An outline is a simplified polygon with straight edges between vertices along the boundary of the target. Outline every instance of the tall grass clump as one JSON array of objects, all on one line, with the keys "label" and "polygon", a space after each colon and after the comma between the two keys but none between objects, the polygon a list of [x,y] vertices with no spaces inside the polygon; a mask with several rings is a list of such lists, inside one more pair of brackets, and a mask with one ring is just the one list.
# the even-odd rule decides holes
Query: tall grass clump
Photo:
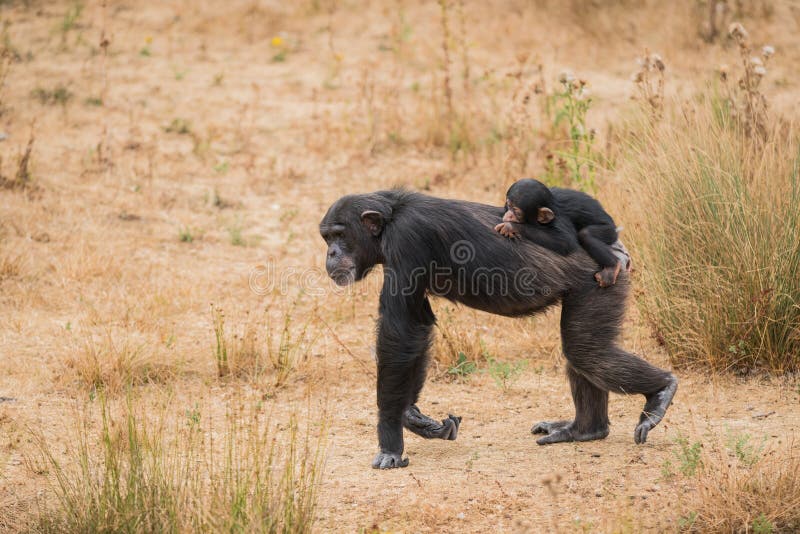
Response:
[{"label": "tall grass clump", "polygon": [[632,230],[638,250],[645,292],[641,301],[645,313],[675,364],[694,364],[716,370],[744,371],[763,369],[779,373],[800,370],[800,162],[797,129],[784,123],[771,125],[762,142],[753,140],[740,120],[728,113],[718,96],[706,94],[697,105],[684,108],[659,124],[640,126],[630,163],[625,170],[632,184],[639,184],[643,225]]},{"label": "tall grass clump", "polygon": [[790,443],[788,447],[768,450],[749,461],[720,446],[713,446],[702,451],[698,469],[692,473],[689,482],[693,487],[692,496],[679,507],[682,516],[678,522],[679,531],[690,532],[772,533],[785,532],[797,532],[800,528],[800,458],[796,444]]},{"label": "tall grass clump", "polygon": [[[229,408],[222,428],[217,428],[195,408],[176,418],[165,409],[159,417],[148,416],[145,410],[134,407],[130,397],[120,410],[114,410],[102,396],[82,416],[66,460],[42,437],[37,440],[39,457],[32,460],[50,475],[52,484],[47,500],[40,502],[39,515],[33,520],[40,532],[122,532],[129,533],[162,532],[309,532],[313,524],[317,490],[320,481],[323,445],[321,437],[313,437],[309,430],[301,434],[294,416],[278,432],[259,408]],[[97,415],[100,419],[99,428],[90,421]]]},{"label": "tall grass clump", "polygon": [[307,356],[316,338],[310,331],[310,319],[296,322],[292,316],[297,304],[296,300],[287,310],[281,310],[282,320],[277,326],[269,313],[269,307],[264,311],[263,324],[250,318],[249,313],[238,329],[231,331],[226,325],[225,312],[220,308],[211,304],[212,324],[215,339],[212,348],[219,378],[229,376],[259,381],[269,370],[273,372],[274,385],[278,387],[284,385],[292,373]]},{"label": "tall grass clump", "polygon": [[117,394],[130,387],[156,383],[161,384],[169,383],[178,373],[180,367],[172,362],[163,362],[163,355],[151,349],[145,341],[135,341],[129,338],[117,339],[110,330],[99,336],[89,336],[66,360],[66,367],[69,372],[64,375],[65,379],[70,380],[93,394],[100,390],[109,394]]}]

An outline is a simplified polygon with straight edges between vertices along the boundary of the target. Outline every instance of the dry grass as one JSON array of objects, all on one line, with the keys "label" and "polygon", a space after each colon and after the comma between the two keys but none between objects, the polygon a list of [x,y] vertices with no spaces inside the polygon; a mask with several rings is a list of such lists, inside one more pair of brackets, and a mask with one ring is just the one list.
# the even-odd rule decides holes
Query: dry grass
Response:
[{"label": "dry grass", "polygon": [[0,189],[8,189],[29,190],[35,188],[32,175],[31,166],[31,160],[35,139],[33,133],[31,133],[26,146],[17,156],[13,175],[4,176],[3,161],[0,156]]},{"label": "dry grass", "polygon": [[718,446],[711,449],[705,447],[699,456],[700,462],[696,477],[691,480],[692,490],[689,498],[682,503],[682,518],[679,524],[681,530],[696,532],[773,533],[782,532],[796,532],[800,527],[800,450],[793,440],[786,445],[774,448],[767,451],[734,449]]},{"label": "dry grass", "polygon": [[118,394],[133,386],[157,383],[171,383],[180,369],[175,365],[163,362],[160,356],[146,340],[119,339],[110,330],[101,336],[91,337],[80,343],[72,356],[67,358],[66,365],[68,372],[61,380],[77,382],[81,388],[92,393],[103,391],[109,394]]},{"label": "dry grass", "polygon": [[743,128],[727,114],[713,94],[707,94],[701,106],[687,107],[668,124],[643,128],[635,162],[629,167],[630,179],[643,185],[645,193],[641,208],[646,222],[635,235],[644,265],[643,276],[647,291],[642,301],[657,333],[676,363],[695,364],[717,370],[749,370],[764,368],[780,373],[800,369],[800,244],[800,228],[796,215],[800,209],[800,180],[798,173],[797,135],[794,128],[777,123],[764,142],[753,142]]},{"label": "dry grass", "polygon": [[[254,532],[310,532],[314,519],[314,510],[324,456],[324,431],[314,430],[309,422],[302,434],[294,415],[278,431],[259,402],[249,407],[229,405],[221,428],[217,429],[196,404],[182,416],[172,418],[164,408],[157,417],[142,407],[146,403],[130,397],[115,411],[101,395],[100,400],[87,406],[79,418],[72,444],[65,457],[50,446],[47,439],[41,435],[36,438],[38,451],[30,456],[29,463],[37,470],[49,473],[55,502],[40,502],[38,516],[32,520],[38,532],[204,532],[217,531]],[[219,431],[224,436],[216,442],[213,436]],[[91,423],[99,417],[99,430]]]},{"label": "dry grass", "polygon": [[267,371],[272,371],[271,381],[275,387],[284,386],[292,372],[306,360],[318,335],[312,333],[317,329],[310,323],[314,317],[314,312],[309,313],[303,323],[297,324],[293,321],[293,314],[297,309],[297,299],[287,309],[281,312],[282,317],[276,321],[270,305],[255,320],[247,312],[239,328],[232,332],[226,330],[225,313],[219,308],[211,304],[211,311],[214,335],[214,347],[213,351],[219,377],[231,376],[247,379],[257,383]]},{"label": "dry grass", "polygon": [[[680,297],[673,336],[664,336],[673,355],[692,352],[708,363],[745,337],[752,340],[739,364],[792,368],[766,356],[792,341],[792,279],[787,224],[782,237],[770,227],[785,212],[788,145],[794,142],[780,116],[793,118],[800,53],[791,4],[724,2],[728,10],[711,20],[707,2],[466,0],[342,2],[329,1],[89,2],[2,2],[0,85],[0,372],[0,524],[5,529],[56,529],[259,530],[253,523],[307,526],[314,517],[319,530],[463,531],[560,529],[619,530],[637,522],[613,523],[622,500],[631,517],[654,519],[645,528],[675,527],[679,512],[661,504],[685,490],[686,479],[677,476],[652,490],[665,458],[673,458],[675,432],[685,433],[690,444],[734,419],[753,433],[796,434],[796,386],[706,381],[705,376],[682,371],[679,398],[646,447],[633,449],[626,429],[641,408],[640,399],[612,398],[613,433],[605,442],[557,448],[532,448],[527,433],[533,418],[564,417],[572,408],[560,353],[557,311],[534,319],[509,320],[438,304],[433,378],[424,389],[420,407],[439,419],[449,412],[465,416],[458,444],[407,440],[412,469],[377,475],[367,468],[374,446],[374,321],[381,277],[373,275],[348,293],[328,285],[317,224],[328,204],[345,193],[402,185],[439,195],[499,204],[510,182],[526,175],[593,189],[630,236],[648,237],[640,223],[652,177],[677,177],[701,167],[695,147],[731,165],[714,170],[712,183],[722,183],[739,168],[761,184],[765,199],[749,200],[752,231],[737,236],[753,247],[734,257],[711,240],[684,247],[712,251],[743,274],[720,285],[736,314],[722,315],[709,293],[689,306],[685,293],[652,290],[672,280],[640,245],[634,288],[645,301]],[[758,152],[739,151],[735,139],[754,139],[743,131],[747,93],[739,90],[741,48],[723,30],[737,19],[755,36],[769,35],[776,54],[755,90],[768,101],[766,142]],[[336,411],[307,417],[331,423],[333,444],[315,507],[305,470],[286,470],[282,458],[292,455],[289,416],[308,394],[315,408],[333,401]],[[739,113],[709,139],[707,107],[687,105],[725,62],[738,64],[719,91],[718,111]],[[625,325],[623,344],[663,366],[668,358],[650,337],[654,315],[632,313]],[[635,93],[652,108],[646,133],[631,148],[631,128],[620,126]],[[648,86],[638,88],[629,79],[635,56],[648,49],[662,54],[665,72],[651,56]],[[764,422],[739,412],[742,406],[764,403],[777,412]],[[294,466],[316,456],[317,441],[298,439]],[[89,397],[85,425],[72,432],[69,411]],[[667,221],[691,221],[696,236],[702,218],[669,212]],[[719,281],[702,268],[694,279],[704,289]],[[658,195],[656,208],[686,208]],[[23,461],[37,447],[47,452],[45,460]],[[566,88],[557,79],[566,69],[576,77]],[[56,521],[40,523],[39,504]],[[700,339],[698,314],[710,332]],[[271,497],[257,487],[272,484]]]},{"label": "dry grass", "polygon": [[432,349],[433,361],[435,368],[435,375],[442,378],[453,379],[466,378],[491,358],[493,350],[487,343],[487,336],[482,334],[480,329],[465,326],[454,319],[452,307],[446,307],[438,312],[436,331],[437,335]]}]

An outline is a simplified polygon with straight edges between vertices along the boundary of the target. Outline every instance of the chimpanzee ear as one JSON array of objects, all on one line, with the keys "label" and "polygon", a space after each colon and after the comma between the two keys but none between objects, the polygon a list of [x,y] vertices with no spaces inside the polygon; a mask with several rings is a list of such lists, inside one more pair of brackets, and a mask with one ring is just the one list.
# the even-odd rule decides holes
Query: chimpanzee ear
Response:
[{"label": "chimpanzee ear", "polygon": [[551,222],[555,218],[555,214],[551,209],[544,207],[538,209],[537,216],[537,221],[541,224],[547,224]]},{"label": "chimpanzee ear", "polygon": [[361,222],[373,236],[378,236],[381,232],[383,228],[383,223],[384,223],[382,215],[378,211],[366,210],[361,215]]}]

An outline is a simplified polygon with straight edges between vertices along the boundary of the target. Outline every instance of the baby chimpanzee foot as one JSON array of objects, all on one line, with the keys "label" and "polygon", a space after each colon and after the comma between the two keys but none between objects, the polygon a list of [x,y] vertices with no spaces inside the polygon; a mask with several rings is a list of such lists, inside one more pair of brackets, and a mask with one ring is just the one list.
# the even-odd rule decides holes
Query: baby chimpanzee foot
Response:
[{"label": "baby chimpanzee foot", "polygon": [[606,267],[601,270],[594,275],[600,287],[607,287],[615,284],[622,267],[622,265],[619,261],[615,266],[611,267]]}]

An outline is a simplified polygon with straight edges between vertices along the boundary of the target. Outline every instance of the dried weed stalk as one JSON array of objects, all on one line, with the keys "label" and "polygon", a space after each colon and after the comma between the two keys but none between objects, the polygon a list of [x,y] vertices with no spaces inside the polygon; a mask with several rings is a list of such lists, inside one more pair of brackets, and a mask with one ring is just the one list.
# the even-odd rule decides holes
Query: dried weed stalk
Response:
[{"label": "dried weed stalk", "polygon": [[743,126],[748,137],[764,141],[767,136],[768,113],[767,113],[768,103],[760,88],[761,83],[767,72],[766,65],[775,52],[774,48],[769,45],[764,46],[759,56],[753,53],[748,33],[741,23],[732,23],[729,28],[729,36],[735,40],[738,46],[743,71],[735,86],[731,86],[730,81],[731,77],[727,67],[723,65],[720,69],[720,76],[731,116],[737,119]]},{"label": "dried weed stalk", "polygon": [[635,98],[641,101],[646,108],[652,121],[656,122],[661,119],[663,115],[664,97],[664,82],[665,64],[660,55],[656,54],[652,54],[646,49],[644,55],[638,60],[640,68],[635,74],[633,80],[636,86],[638,94]]}]

